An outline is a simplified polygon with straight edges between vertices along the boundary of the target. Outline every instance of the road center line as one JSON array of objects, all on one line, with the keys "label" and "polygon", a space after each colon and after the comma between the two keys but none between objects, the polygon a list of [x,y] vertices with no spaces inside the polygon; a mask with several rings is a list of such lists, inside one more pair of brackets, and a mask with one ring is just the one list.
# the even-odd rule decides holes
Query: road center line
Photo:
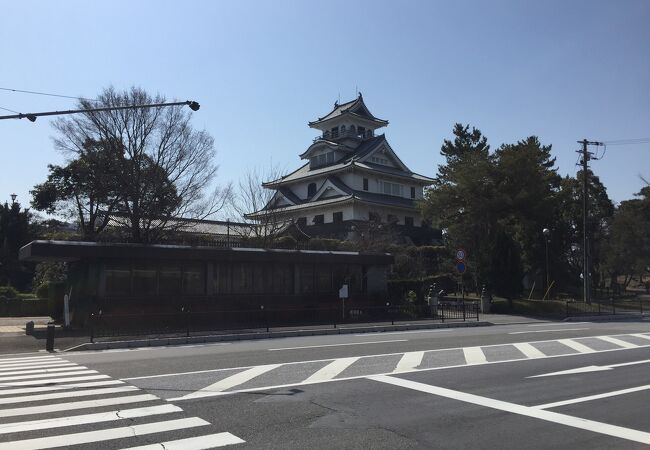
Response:
[{"label": "road center line", "polygon": [[583,330],[587,330],[591,328],[569,328],[567,329],[561,329],[539,330],[532,330],[524,331],[510,332],[507,334],[511,335],[524,334],[531,333],[535,333],[556,332],[574,331]]},{"label": "road center line", "polygon": [[294,347],[278,348],[273,348],[267,350],[269,351],[279,351],[300,349],[321,348],[329,347],[346,346],[358,345],[377,344],[386,343],[403,342],[407,342],[407,339],[398,339],[396,340],[391,340],[371,341],[350,343],[332,344],[321,345],[305,346]]},{"label": "road center line", "polygon": [[650,444],[650,433],[600,422],[585,419],[545,410],[516,404],[449,389],[385,375],[376,375],[367,377],[371,380],[460,401],[498,410],[542,420],[588,431],[646,444]]}]

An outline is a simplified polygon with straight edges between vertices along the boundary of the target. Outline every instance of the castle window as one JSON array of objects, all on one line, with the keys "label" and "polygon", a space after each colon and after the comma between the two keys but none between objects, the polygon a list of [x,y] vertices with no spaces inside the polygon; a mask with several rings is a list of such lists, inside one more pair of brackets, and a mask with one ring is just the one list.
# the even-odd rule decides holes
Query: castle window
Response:
[{"label": "castle window", "polygon": [[368,191],[368,180],[367,178],[363,178],[363,189],[364,191]]},{"label": "castle window", "polygon": [[343,220],[343,212],[334,212],[333,215],[333,222],[336,223],[341,223]]},{"label": "castle window", "polygon": [[375,212],[369,212],[369,220],[373,222],[377,222],[377,223],[381,222],[381,217],[379,213]]},{"label": "castle window", "polygon": [[339,128],[337,127],[335,127],[331,129],[331,137],[334,138],[338,138],[339,134]]},{"label": "castle window", "polygon": [[321,166],[326,164],[326,154],[320,154],[322,155],[318,155],[318,165]]},{"label": "castle window", "polygon": [[331,164],[334,163],[334,152],[328,152],[327,155],[327,164]]},{"label": "castle window", "polygon": [[410,217],[406,216],[404,222],[405,225],[409,227],[413,227],[414,225],[414,221],[413,217]]},{"label": "castle window", "polygon": [[324,222],[324,215],[322,214],[318,214],[320,215],[315,215],[313,219],[313,223],[318,225],[319,224],[323,224]]},{"label": "castle window", "polygon": [[345,135],[346,129],[345,125],[341,125],[340,129],[341,135]]},{"label": "castle window", "polygon": [[316,193],[317,189],[316,188],[316,183],[310,183],[308,186],[308,197],[313,197]]},{"label": "castle window", "polygon": [[302,227],[306,226],[307,220],[307,218],[305,217],[301,217],[297,219],[297,225],[300,227]]},{"label": "castle window", "polygon": [[361,137],[364,137],[365,133],[365,128],[359,126],[357,129],[357,135]]},{"label": "castle window", "polygon": [[380,192],[384,194],[395,196],[403,196],[403,186],[399,184],[381,180],[379,182]]},{"label": "castle window", "polygon": [[410,196],[413,200],[416,196],[416,192],[415,187],[410,187]]}]

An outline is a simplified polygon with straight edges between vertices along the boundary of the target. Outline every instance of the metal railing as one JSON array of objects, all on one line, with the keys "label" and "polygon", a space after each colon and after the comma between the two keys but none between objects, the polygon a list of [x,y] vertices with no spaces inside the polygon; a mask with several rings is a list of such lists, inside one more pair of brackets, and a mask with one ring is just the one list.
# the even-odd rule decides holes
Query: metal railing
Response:
[{"label": "metal railing", "polygon": [[324,326],[336,328],[341,325],[384,322],[394,324],[398,322],[418,320],[455,321],[479,320],[479,305],[474,302],[443,302],[434,307],[426,305],[399,305],[359,306],[312,308],[267,308],[262,305],[257,309],[193,311],[186,309],[177,312],[127,313],[104,313],[100,311],[91,315],[88,324],[91,342],[100,337],[158,335],[170,335],[187,336],[212,332],[252,331],[263,330],[269,331],[273,328],[283,328],[313,326]]},{"label": "metal railing", "polygon": [[602,315],[644,315],[644,309],[643,301],[640,299],[633,299],[627,300],[610,298],[609,300],[600,300],[587,303],[583,301],[567,300],[565,313],[566,317]]}]

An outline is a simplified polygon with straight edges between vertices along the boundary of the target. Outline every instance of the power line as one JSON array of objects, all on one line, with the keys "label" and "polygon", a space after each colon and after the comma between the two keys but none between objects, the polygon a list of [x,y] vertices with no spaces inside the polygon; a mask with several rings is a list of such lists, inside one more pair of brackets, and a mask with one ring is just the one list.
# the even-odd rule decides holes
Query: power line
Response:
[{"label": "power line", "polygon": [[0,107],[0,109],[10,112],[17,114],[21,114],[18,112],[7,108],[1,107]]},{"label": "power line", "polygon": [[617,145],[636,145],[641,144],[650,143],[650,138],[637,138],[635,139],[624,139],[607,141],[603,141],[604,144],[612,146]]},{"label": "power line", "polygon": [[99,100],[93,99],[88,99],[80,97],[71,96],[56,94],[48,93],[33,91],[23,90],[8,88],[0,87],[0,90],[8,91],[12,92],[32,94],[37,95],[50,96],[55,97],[66,98],[78,100],[83,100],[93,102],[100,102]]}]

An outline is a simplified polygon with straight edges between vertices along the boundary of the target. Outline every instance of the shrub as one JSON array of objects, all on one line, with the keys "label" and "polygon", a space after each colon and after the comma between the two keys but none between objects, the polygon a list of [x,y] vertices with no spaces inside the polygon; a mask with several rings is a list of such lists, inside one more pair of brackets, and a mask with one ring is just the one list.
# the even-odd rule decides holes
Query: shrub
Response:
[{"label": "shrub", "polygon": [[0,298],[3,297],[6,299],[11,299],[18,298],[19,294],[17,290],[14,288],[10,286],[0,286]]}]

